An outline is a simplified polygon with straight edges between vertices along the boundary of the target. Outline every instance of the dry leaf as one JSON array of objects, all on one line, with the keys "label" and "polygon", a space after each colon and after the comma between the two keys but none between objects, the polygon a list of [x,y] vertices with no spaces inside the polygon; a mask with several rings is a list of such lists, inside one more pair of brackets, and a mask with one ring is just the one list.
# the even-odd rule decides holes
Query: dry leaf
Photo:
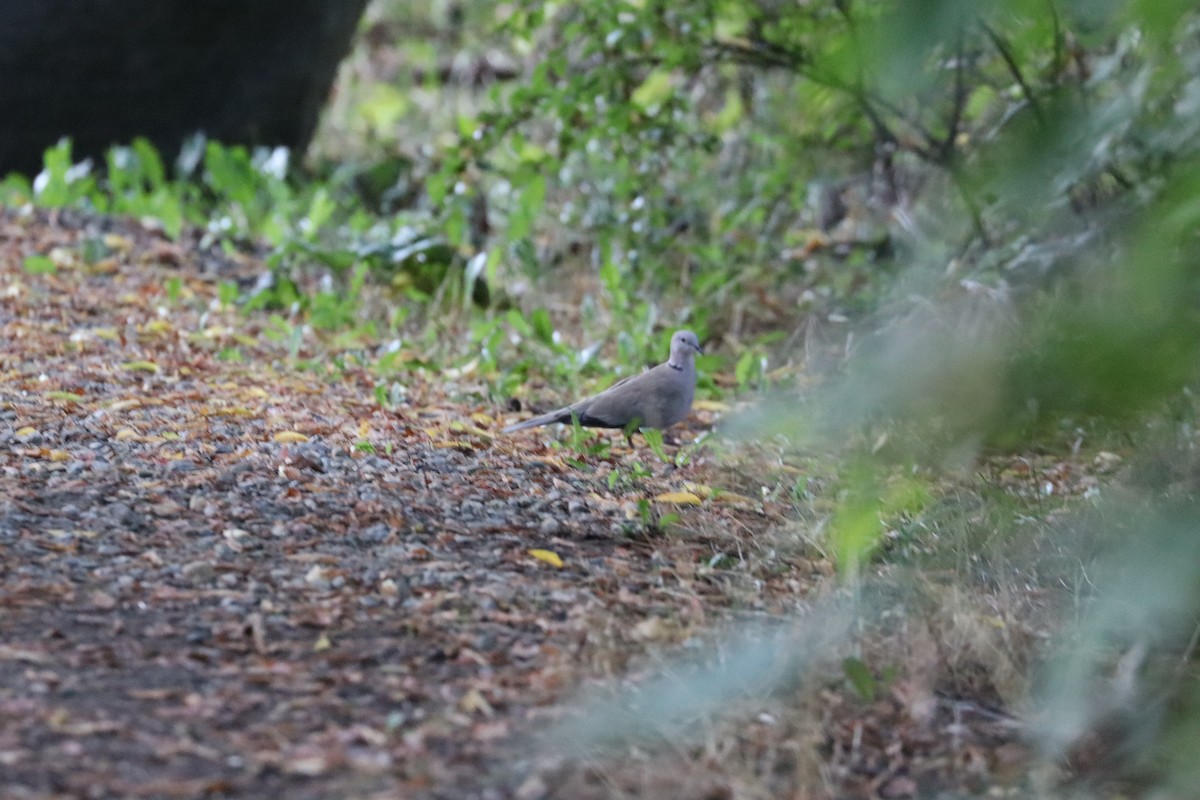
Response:
[{"label": "dry leaf", "polygon": [[70,402],[80,402],[84,399],[83,396],[73,392],[65,391],[50,391],[43,393],[43,397],[52,400],[60,400]]},{"label": "dry leaf", "polygon": [[658,495],[653,500],[659,503],[667,503],[679,505],[701,505],[701,500],[695,493],[683,491],[685,492],[671,492]]},{"label": "dry leaf", "polygon": [[151,373],[157,373],[161,370],[156,363],[146,360],[138,360],[136,361],[126,362],[122,364],[122,368],[128,371],[137,371]]},{"label": "dry leaf", "polygon": [[528,551],[528,554],[534,558],[549,564],[557,568],[562,568],[565,564],[558,554],[552,551],[543,549],[533,549]]},{"label": "dry leaf", "polygon": [[289,430],[278,432],[272,437],[275,442],[280,443],[300,443],[310,441],[308,436],[298,432]]},{"label": "dry leaf", "polygon": [[477,688],[470,688],[459,701],[459,708],[468,713],[480,712],[487,716],[494,715],[494,709],[491,705]]}]

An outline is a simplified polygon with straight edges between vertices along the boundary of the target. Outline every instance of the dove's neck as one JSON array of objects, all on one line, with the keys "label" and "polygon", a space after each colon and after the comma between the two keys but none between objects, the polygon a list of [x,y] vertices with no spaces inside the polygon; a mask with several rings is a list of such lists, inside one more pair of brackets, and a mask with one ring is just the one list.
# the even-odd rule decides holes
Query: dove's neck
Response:
[{"label": "dove's neck", "polygon": [[683,371],[691,361],[690,354],[687,350],[682,348],[679,350],[672,350],[667,364],[672,369],[678,371]]}]

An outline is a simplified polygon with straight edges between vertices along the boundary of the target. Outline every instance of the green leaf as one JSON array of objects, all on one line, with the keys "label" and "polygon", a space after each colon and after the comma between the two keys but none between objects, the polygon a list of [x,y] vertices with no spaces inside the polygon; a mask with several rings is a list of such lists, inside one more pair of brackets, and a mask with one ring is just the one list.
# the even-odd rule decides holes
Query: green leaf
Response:
[{"label": "green leaf", "polygon": [[674,92],[672,76],[670,71],[661,69],[651,72],[631,95],[631,102],[645,111],[651,111],[662,105]]},{"label": "green leaf", "polygon": [[664,463],[671,463],[665,451],[663,440],[663,435],[660,430],[647,428],[641,431],[642,434],[647,444],[655,455]]},{"label": "green leaf", "polygon": [[511,309],[506,313],[505,318],[511,328],[523,337],[529,337],[533,331],[532,327],[523,314],[519,311],[515,309]]},{"label": "green leaf", "polygon": [[534,333],[539,340],[544,343],[549,345],[553,345],[554,330],[553,323],[547,310],[543,308],[537,308],[530,316]]},{"label": "green leaf", "polygon": [[517,207],[510,220],[508,235],[514,239],[525,238],[531,234],[536,220],[543,210],[546,192],[546,179],[544,174],[537,172],[528,175],[520,189]]},{"label": "green leaf", "polygon": [[78,403],[84,400],[83,396],[73,392],[67,391],[56,390],[46,392],[42,395],[47,399]]},{"label": "green leaf", "polygon": [[842,575],[851,579],[857,578],[862,564],[877,545],[883,534],[883,529],[880,518],[881,509],[874,466],[870,462],[864,461],[850,468],[846,477],[844,494],[830,524],[830,538],[838,569]]},{"label": "green leaf", "polygon": [[844,660],[842,665],[844,674],[851,687],[862,700],[869,702],[875,700],[878,683],[865,663],[857,658],[849,657]]},{"label": "green leaf", "polygon": [[23,258],[23,268],[27,273],[34,274],[52,274],[56,272],[56,266],[53,260],[46,256],[40,255],[33,255]]},{"label": "green leaf", "polygon": [[240,291],[236,283],[231,281],[222,281],[218,287],[218,298],[222,305],[232,306],[237,303],[240,296]]}]

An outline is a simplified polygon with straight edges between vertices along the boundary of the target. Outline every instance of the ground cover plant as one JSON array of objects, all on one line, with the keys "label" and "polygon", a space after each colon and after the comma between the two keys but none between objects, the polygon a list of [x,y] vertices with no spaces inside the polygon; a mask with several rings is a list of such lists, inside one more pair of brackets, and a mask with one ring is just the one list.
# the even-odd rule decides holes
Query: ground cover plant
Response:
[{"label": "ground cover plant", "polygon": [[[1007,0],[979,10],[932,0],[785,5],[739,2],[372,5],[312,154],[244,150],[196,138],[171,165],[140,140],[112,150],[104,164],[76,163],[68,141],[47,150],[44,172],[0,184],[0,567],[6,612],[0,640],[0,779],[11,796],[654,797],[1188,796],[1196,780],[1195,434],[1198,19],[1184,2],[1109,4]],[[500,436],[517,411],[550,409],[660,360],[672,330],[688,326],[704,340],[699,403],[682,428],[636,441],[579,429]]]}]

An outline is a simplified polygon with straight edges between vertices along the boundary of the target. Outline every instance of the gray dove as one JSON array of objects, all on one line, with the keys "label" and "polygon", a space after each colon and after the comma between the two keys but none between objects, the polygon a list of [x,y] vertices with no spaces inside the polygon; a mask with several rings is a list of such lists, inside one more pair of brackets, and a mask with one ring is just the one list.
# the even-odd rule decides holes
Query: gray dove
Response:
[{"label": "gray dove", "polygon": [[688,330],[679,330],[672,336],[668,361],[639,374],[627,377],[598,394],[562,408],[504,428],[504,433],[556,423],[571,423],[573,414],[582,426],[624,429],[627,433],[640,428],[664,429],[682,420],[691,409],[696,383],[695,353],[703,353],[695,333]]}]

